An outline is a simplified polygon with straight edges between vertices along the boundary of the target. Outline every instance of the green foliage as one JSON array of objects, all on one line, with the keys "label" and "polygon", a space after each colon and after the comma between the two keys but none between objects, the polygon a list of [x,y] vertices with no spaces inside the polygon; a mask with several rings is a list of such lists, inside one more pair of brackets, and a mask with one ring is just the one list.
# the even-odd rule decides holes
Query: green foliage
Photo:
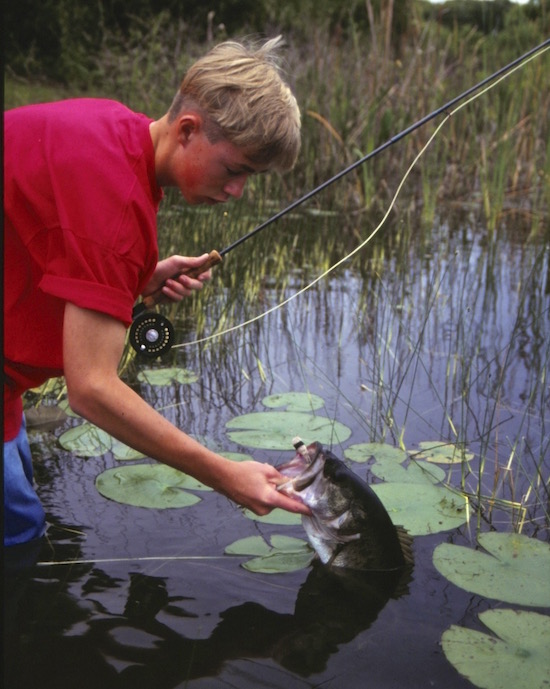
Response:
[{"label": "green foliage", "polygon": [[303,393],[290,392],[285,395],[270,396],[263,401],[265,406],[287,407],[287,411],[271,411],[246,414],[234,418],[226,423],[229,438],[235,442],[245,446],[266,449],[289,450],[290,439],[298,435],[303,439],[306,444],[317,440],[323,444],[344,442],[351,435],[351,430],[341,423],[322,416],[303,411],[304,409],[315,410],[322,401],[318,397]]},{"label": "green foliage", "polygon": [[457,528],[466,522],[468,518],[468,508],[466,500],[459,494],[445,486],[437,486],[427,483],[404,482],[375,484],[372,487],[385,506],[394,524],[403,526],[411,536],[427,535]]},{"label": "green foliage", "polygon": [[345,456],[352,461],[359,462],[374,460],[369,471],[385,483],[376,483],[371,486],[383,503],[390,515],[393,522],[402,526],[413,536],[424,535],[453,529],[463,524],[468,519],[468,504],[463,496],[444,485],[437,485],[445,479],[444,470],[425,461],[407,461],[408,456],[407,452],[384,443],[362,443],[348,448],[345,452]]},{"label": "green foliage", "polygon": [[260,536],[252,536],[241,539],[227,546],[225,553],[229,555],[244,556],[256,556],[252,559],[245,561],[242,566],[252,572],[270,574],[285,573],[299,570],[308,566],[314,557],[314,553],[305,540],[282,535],[272,535],[269,543]]},{"label": "green foliage", "polygon": [[455,584],[466,590],[488,598],[529,606],[550,607],[550,545],[520,534],[488,532],[480,534],[478,540],[480,545],[486,552],[446,543],[441,544],[436,547],[433,558],[434,564],[438,571]]},{"label": "green foliage", "polygon": [[533,612],[502,609],[485,611],[479,615],[480,620],[495,635],[490,635],[479,631],[453,626],[444,633],[442,639],[442,647],[447,658],[457,670],[475,685],[484,689],[545,689],[550,683],[550,617]]},{"label": "green foliage", "polygon": [[378,463],[389,460],[393,466],[397,466],[402,468],[400,463],[407,459],[407,455],[406,451],[384,443],[374,443],[365,443],[353,445],[345,450],[345,457],[355,462],[365,462],[374,457]]},{"label": "green foliage", "polygon": [[199,377],[194,371],[179,367],[173,367],[169,368],[157,368],[143,369],[138,373],[137,378],[140,382],[147,385],[164,387],[176,384],[191,384],[197,381]]},{"label": "green foliage", "polygon": [[[550,617],[533,612],[501,609],[484,611],[478,617],[495,636],[453,625],[442,636],[442,647],[447,658],[457,670],[475,685],[484,689],[503,689],[510,687],[525,689],[542,689],[550,684],[550,661],[548,653],[550,642]],[[434,551],[433,562],[440,573],[461,588],[487,598],[527,606],[550,607],[550,545],[519,534],[490,532],[479,534],[478,541],[485,552],[447,543],[439,544]]]},{"label": "green foliage", "polygon": [[193,478],[171,467],[160,464],[136,464],[127,466],[117,467],[106,470],[96,477],[96,487],[99,493],[105,497],[114,501],[134,506],[159,509],[188,507],[199,502],[201,498],[187,491],[210,491],[211,489]]},{"label": "green foliage", "polygon": [[257,515],[251,511],[246,509],[244,511],[244,515],[248,518],[259,523],[275,525],[284,525],[289,526],[301,524],[301,516],[298,514],[289,512],[280,508],[274,508],[269,514],[262,516]]},{"label": "green foliage", "polygon": [[438,21],[444,26],[451,28],[457,25],[464,26],[473,26],[486,33],[502,30],[505,25],[507,13],[513,8],[513,3],[508,0],[456,0],[438,5],[436,10],[434,7],[434,13],[437,12]]},{"label": "green foliage", "polygon": [[415,457],[425,459],[430,462],[445,464],[461,464],[468,461],[474,457],[473,453],[467,452],[462,448],[455,444],[443,443],[436,441],[421,441],[419,444],[420,451],[414,453]]},{"label": "green foliage", "polygon": [[[303,112],[303,147],[297,167],[282,179],[274,176],[251,181],[250,190],[256,198],[274,196],[291,201],[382,144],[484,76],[543,40],[548,35],[548,18],[540,5],[519,6],[506,2],[498,3],[499,29],[486,34],[479,28],[472,29],[468,13],[458,13],[461,2],[434,6],[411,0],[397,0],[392,3],[331,0],[283,3],[222,1],[205,4],[198,2],[180,3],[170,0],[157,3],[145,0],[130,5],[113,0],[84,5],[73,0],[47,1],[31,9],[27,0],[7,6],[6,25],[14,28],[6,33],[6,106],[83,94],[112,97],[155,118],[165,113],[188,65],[214,42],[230,37],[284,34],[287,44],[283,66]],[[507,192],[531,187],[535,224],[543,221],[536,213],[541,204],[548,204],[547,158],[539,143],[550,139],[548,118],[527,116],[548,111],[550,95],[546,87],[544,58],[540,58],[449,122],[431,147],[428,164],[417,167],[426,222],[431,222],[437,203],[471,197],[473,188],[480,191],[489,223],[495,227],[507,204]],[[407,139],[347,176],[309,204],[355,211],[383,209],[399,178],[429,132],[424,132]],[[38,82],[41,93],[28,91],[25,78]],[[450,5],[459,18],[446,25]],[[53,80],[63,86],[45,90],[44,84]]]}]

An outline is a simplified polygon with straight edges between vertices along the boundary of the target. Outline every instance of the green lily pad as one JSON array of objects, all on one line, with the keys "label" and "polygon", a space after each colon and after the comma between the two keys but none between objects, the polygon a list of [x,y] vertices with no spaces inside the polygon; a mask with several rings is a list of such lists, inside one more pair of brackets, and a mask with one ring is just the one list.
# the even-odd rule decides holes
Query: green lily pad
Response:
[{"label": "green lily pad", "polygon": [[446,475],[444,470],[440,467],[423,461],[411,461],[407,467],[390,460],[385,459],[378,460],[371,467],[371,473],[381,480],[394,483],[437,484],[444,480]]},{"label": "green lily pad", "polygon": [[372,458],[377,462],[388,460],[398,464],[404,461],[408,458],[407,452],[386,443],[376,443],[363,443],[353,445],[346,449],[344,453],[345,457],[355,462],[366,462]]},{"label": "green lily pad", "polygon": [[246,508],[242,513],[248,518],[262,523],[280,525],[297,525],[301,524],[301,515],[284,510],[280,508],[274,508],[269,514],[262,516],[257,515]]},{"label": "green lily pad", "polygon": [[71,417],[74,418],[82,418],[82,417],[74,412],[70,406],[67,398],[60,400],[57,404],[58,407],[63,410],[66,415]]},{"label": "green lily pad", "polygon": [[59,441],[62,447],[80,457],[95,457],[104,455],[108,452],[112,452],[115,458],[119,460],[133,460],[143,458],[143,454],[119,441],[95,425],[86,422],[68,430],[59,437]]},{"label": "green lily pad", "polygon": [[496,636],[489,635],[479,631],[453,626],[443,633],[442,644],[445,655],[449,661],[458,671],[475,685],[484,689],[547,689],[550,685],[550,617],[533,612],[501,609],[484,611],[478,617]]},{"label": "green lily pad", "polygon": [[302,392],[288,392],[286,393],[276,394],[265,397],[262,401],[263,405],[270,408],[274,408],[285,407],[287,411],[313,411],[324,407],[324,400],[320,397],[313,394]]},{"label": "green lily pad", "polygon": [[242,556],[247,555],[262,556],[271,552],[272,548],[262,536],[250,536],[238,540],[229,545],[225,549],[224,554]]},{"label": "green lily pad", "polygon": [[409,458],[409,454],[404,450],[385,443],[363,443],[350,446],[344,453],[345,457],[355,462],[365,462],[373,458],[374,462],[370,468],[372,474],[383,481],[407,483],[438,483],[444,480],[446,475],[444,470],[432,464],[420,461],[410,461],[407,467],[402,464]]},{"label": "green lily pad", "polygon": [[306,541],[292,537],[280,535],[272,535],[269,545],[261,536],[248,537],[235,542],[225,549],[225,553],[231,555],[254,555],[254,558],[243,563],[242,567],[250,571],[262,573],[279,573],[296,571],[307,567],[314,557],[314,553]]},{"label": "green lily pad", "polygon": [[473,453],[468,452],[463,448],[458,445],[450,443],[443,443],[440,441],[424,441],[419,443],[420,452],[414,452],[415,457],[423,458],[430,462],[445,464],[459,464],[465,461],[469,461],[474,457]]},{"label": "green lily pad", "polygon": [[314,555],[311,551],[307,551],[290,553],[275,551],[263,557],[250,560],[242,564],[242,567],[250,571],[260,573],[271,574],[284,573],[296,571],[306,568],[311,564]]},{"label": "green lily pad", "polygon": [[101,456],[110,451],[112,446],[112,437],[107,433],[93,424],[88,423],[84,423],[70,429],[61,435],[58,440],[63,448],[81,457],[96,457]]},{"label": "green lily pad", "polygon": [[316,416],[305,412],[273,411],[246,414],[232,419],[225,424],[231,440],[243,446],[282,451],[289,450],[290,439],[298,435],[303,439],[306,444],[317,440],[323,444],[342,443],[350,437],[351,431],[348,427],[336,421],[323,416]]},{"label": "green lily pad", "polygon": [[111,468],[101,473],[96,479],[96,487],[99,493],[105,497],[120,503],[143,507],[162,509],[168,508],[185,507],[195,504],[200,501],[200,497],[186,491],[188,490],[201,491],[212,490],[193,478],[171,467],[161,464],[138,464],[134,465]]},{"label": "green lily pad", "polygon": [[189,384],[196,382],[198,379],[198,374],[190,370],[176,367],[168,367],[166,368],[159,368],[143,370],[138,373],[137,378],[140,382],[153,386],[168,386],[174,383]]},{"label": "green lily pad", "polygon": [[371,486],[383,503],[394,524],[403,526],[413,536],[432,534],[456,528],[466,521],[468,514],[468,504],[464,497],[443,486],[437,486],[430,483],[412,483],[387,483],[375,484]]},{"label": "green lily pad", "polygon": [[529,606],[550,606],[550,544],[519,534],[490,532],[479,535],[478,541],[486,553],[466,547],[444,543],[437,546],[434,551],[433,562],[440,573],[456,585],[466,590],[488,598]]},{"label": "green lily pad", "polygon": [[145,458],[145,455],[121,442],[114,438],[112,438],[112,445],[111,450],[115,458],[120,461],[125,461]]}]

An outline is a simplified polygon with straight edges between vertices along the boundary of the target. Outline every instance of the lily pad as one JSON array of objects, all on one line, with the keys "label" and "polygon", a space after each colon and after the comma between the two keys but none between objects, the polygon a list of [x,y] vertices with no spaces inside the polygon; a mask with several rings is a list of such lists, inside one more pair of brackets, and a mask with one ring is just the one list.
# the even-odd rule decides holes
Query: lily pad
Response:
[{"label": "lily pad", "polygon": [[82,418],[82,417],[74,412],[70,406],[67,398],[64,398],[57,403],[57,406],[64,411],[66,415],[71,417],[74,418]]},{"label": "lily pad", "polygon": [[270,408],[286,407],[286,411],[313,411],[324,407],[324,400],[320,397],[313,394],[302,392],[288,392],[286,393],[276,394],[265,397],[262,401],[263,405]]},{"label": "lily pad", "polygon": [[444,543],[437,546],[434,552],[433,561],[439,572],[457,586],[484,597],[529,606],[550,606],[550,544],[519,534],[490,532],[479,535],[478,541],[486,553],[466,547]]},{"label": "lily pad", "polygon": [[438,486],[427,483],[400,483],[377,483],[371,486],[385,506],[394,524],[403,526],[413,536],[432,534],[456,528],[466,521],[468,514],[468,504],[464,497],[443,486]]},{"label": "lily pad", "polygon": [[162,509],[168,508],[185,507],[195,504],[200,501],[200,497],[186,491],[210,491],[211,489],[193,478],[171,467],[161,464],[138,464],[133,465],[111,468],[101,473],[96,479],[96,487],[99,493],[105,497],[120,503],[143,507]]},{"label": "lily pad", "polygon": [[108,452],[112,452],[115,458],[119,460],[131,460],[143,458],[143,454],[119,441],[95,425],[86,422],[68,430],[59,437],[59,441],[62,447],[80,457],[95,457],[104,455]]},{"label": "lily pad", "polygon": [[442,464],[459,464],[465,461],[469,461],[474,457],[473,453],[468,452],[462,447],[458,445],[450,443],[443,443],[440,441],[423,441],[419,443],[420,452],[414,452],[415,457],[427,459],[427,461]]},{"label": "lily pad", "polygon": [[408,457],[407,452],[386,443],[374,443],[366,443],[356,444],[351,446],[345,450],[345,457],[355,462],[366,462],[372,458],[377,462],[388,460],[398,463],[405,461]]},{"label": "lily pad", "polygon": [[111,450],[113,455],[117,460],[121,461],[125,461],[145,458],[145,455],[123,443],[114,438],[111,438],[112,442]]},{"label": "lily pad", "polygon": [[299,435],[306,444],[317,440],[323,444],[342,443],[350,437],[351,431],[348,427],[336,421],[323,416],[316,416],[306,412],[273,411],[247,414],[231,419],[226,425],[231,440],[243,446],[274,450],[284,451],[289,449],[289,438]]},{"label": "lily pad", "polygon": [[280,525],[297,525],[301,524],[301,515],[284,510],[280,508],[274,508],[269,514],[262,516],[257,515],[246,508],[242,513],[248,518],[261,523]]},{"label": "lily pad", "polygon": [[101,456],[110,451],[112,446],[112,437],[107,433],[93,424],[88,423],[84,423],[70,429],[61,435],[58,440],[63,448],[81,457],[94,457]]},{"label": "lily pad", "polygon": [[254,555],[254,558],[243,563],[242,567],[250,571],[264,573],[279,573],[296,571],[307,567],[314,557],[314,553],[306,541],[292,537],[280,535],[273,535],[270,540],[270,544],[260,536],[248,537],[235,542],[226,548],[225,553],[231,555]]},{"label": "lily pad", "polygon": [[374,462],[370,467],[371,473],[383,481],[409,483],[438,483],[444,480],[446,474],[444,470],[432,464],[420,461],[410,461],[407,467],[402,464],[409,458],[409,454],[404,450],[385,443],[363,443],[350,446],[344,453],[345,457],[355,462],[365,462],[373,458]]},{"label": "lily pad", "polygon": [[159,387],[172,385],[174,382],[182,384],[190,384],[198,381],[198,374],[190,370],[177,367],[170,367],[166,368],[160,368],[141,370],[137,377],[140,382],[153,386],[159,386]]},{"label": "lily pad", "polygon": [[533,612],[499,609],[486,611],[478,615],[480,619],[497,637],[454,625],[442,635],[442,646],[447,659],[458,671],[475,685],[484,689],[546,689],[550,684],[550,617]]},{"label": "lily pad", "polygon": [[437,484],[444,480],[446,475],[442,468],[424,461],[411,461],[407,467],[390,460],[385,459],[383,460],[378,460],[371,467],[371,473],[381,480],[389,482],[412,484]]}]

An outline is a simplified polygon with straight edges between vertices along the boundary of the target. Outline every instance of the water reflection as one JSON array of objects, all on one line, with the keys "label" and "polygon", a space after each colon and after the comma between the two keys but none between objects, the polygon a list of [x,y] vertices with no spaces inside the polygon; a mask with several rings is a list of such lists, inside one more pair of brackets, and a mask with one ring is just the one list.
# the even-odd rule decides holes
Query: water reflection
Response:
[{"label": "water reflection", "polygon": [[[523,532],[548,533],[547,479],[550,459],[547,419],[550,400],[546,371],[550,362],[549,242],[515,242],[513,232],[490,233],[463,218],[422,233],[393,226],[357,260],[267,319],[204,346],[176,349],[156,365],[180,365],[201,374],[196,385],[156,388],[135,382],[139,364],[129,368],[125,376],[164,416],[217,449],[250,452],[228,441],[223,422],[236,415],[261,410],[264,396],[289,390],[306,390],[325,399],[324,414],[353,428],[350,444],[382,439],[415,449],[421,440],[462,440],[477,457],[463,476],[460,467],[448,469],[452,486],[525,503],[530,524],[522,524]],[[178,568],[146,573],[138,567],[81,565],[34,568],[27,560],[6,597],[8,689],[126,689],[172,689],[193,681],[202,686],[278,686],[287,689],[314,685],[364,687],[367,675],[373,687],[467,686],[441,655],[440,634],[454,622],[474,627],[479,600],[441,581],[430,566],[434,544],[415,546],[425,550],[416,560],[414,589],[395,604],[401,616],[389,629],[383,625],[402,589],[396,581],[337,581],[321,570],[287,578],[279,589],[260,578],[235,576],[236,564],[220,568]],[[232,510],[221,497],[210,493],[194,509],[175,511],[140,510],[101,499],[93,486],[96,475],[117,463],[111,455],[84,461],[60,450],[56,440],[42,429],[34,444],[41,497],[50,515],[80,524],[72,538],[57,539],[55,556],[41,553],[41,560],[168,554],[185,544],[187,554],[221,554],[228,543],[255,532],[257,527]],[[240,299],[251,275],[264,276],[263,255],[275,255],[267,250],[243,255],[240,275],[237,252],[200,301],[207,333],[215,331],[224,316],[232,326],[281,301],[296,285],[275,289],[265,280],[260,294]],[[319,274],[323,259],[316,248],[305,244],[284,262]],[[501,529],[510,529],[517,515],[486,512],[481,516]],[[248,659],[256,659],[248,676],[233,677]],[[283,457],[258,451],[255,458],[280,464]],[[476,539],[473,531],[459,536],[468,544]],[[274,669],[279,673],[274,683],[263,682]],[[368,650],[361,633],[368,629]],[[182,340],[198,335],[181,332]]]},{"label": "water reflection", "polygon": [[[6,654],[6,685],[11,689],[56,689],[73,686],[108,689],[116,687],[171,689],[185,680],[216,676],[228,661],[244,658],[271,659],[290,672],[303,677],[324,671],[330,656],[370,626],[391,597],[396,598],[406,593],[411,572],[336,575],[319,566],[313,567],[298,592],[293,614],[279,612],[266,605],[250,601],[229,607],[219,613],[219,622],[208,638],[187,638],[177,630],[177,620],[184,617],[195,620],[197,629],[202,626],[200,616],[185,604],[198,604],[194,596],[172,595],[169,589],[181,585],[172,580],[131,571],[127,576],[115,577],[98,567],[57,565],[29,569],[28,553],[21,560],[17,575],[18,613],[4,616],[11,651]],[[30,558],[38,555],[36,547]]]}]

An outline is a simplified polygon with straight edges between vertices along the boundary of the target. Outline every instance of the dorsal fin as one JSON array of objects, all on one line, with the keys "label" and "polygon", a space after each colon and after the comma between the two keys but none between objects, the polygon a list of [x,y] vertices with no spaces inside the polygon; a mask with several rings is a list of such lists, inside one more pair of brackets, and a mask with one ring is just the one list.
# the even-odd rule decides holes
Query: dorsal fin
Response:
[{"label": "dorsal fin", "polygon": [[403,526],[396,526],[397,535],[403,555],[404,556],[406,565],[412,566],[414,563],[414,558],[412,548],[413,541],[413,537],[409,533]]}]

